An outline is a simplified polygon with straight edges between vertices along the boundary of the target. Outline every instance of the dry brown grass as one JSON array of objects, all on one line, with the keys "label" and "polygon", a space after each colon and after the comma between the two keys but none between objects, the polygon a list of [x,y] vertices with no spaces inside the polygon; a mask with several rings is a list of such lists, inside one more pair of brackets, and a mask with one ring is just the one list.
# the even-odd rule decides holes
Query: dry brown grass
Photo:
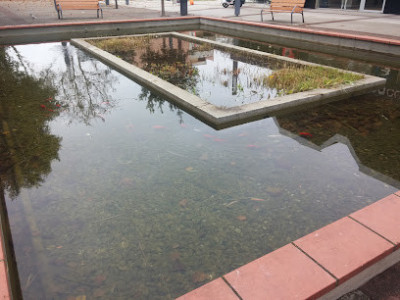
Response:
[{"label": "dry brown grass", "polygon": [[364,76],[360,74],[356,74],[339,70],[317,66],[290,66],[277,70],[271,75],[263,79],[265,85],[279,90],[283,94],[289,94],[321,88],[330,88],[339,86],[345,84],[350,84],[356,81],[364,78]]}]

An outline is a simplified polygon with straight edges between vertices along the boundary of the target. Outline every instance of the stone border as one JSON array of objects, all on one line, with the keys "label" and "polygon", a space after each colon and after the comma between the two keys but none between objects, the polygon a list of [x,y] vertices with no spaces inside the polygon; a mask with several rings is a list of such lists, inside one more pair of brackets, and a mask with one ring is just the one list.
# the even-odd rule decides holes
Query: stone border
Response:
[{"label": "stone border", "polygon": [[[350,85],[342,85],[336,88],[330,89],[319,89],[287,95],[244,105],[226,108],[217,106],[201,99],[194,95],[131,64],[113,55],[90,44],[83,39],[72,39],[71,44],[82,48],[103,61],[117,70],[154,91],[158,92],[189,113],[215,128],[220,129],[240,124],[274,115],[295,108],[320,104],[343,99],[366,93],[377,88],[384,86],[386,79],[363,74],[364,78]],[[316,64],[245,48],[190,36],[174,32],[170,33],[160,33],[159,36],[163,36],[168,35],[199,43],[207,43],[219,48],[226,49],[232,51],[239,51],[263,58],[279,60],[300,65],[313,66],[322,66]],[[335,68],[325,66],[324,67],[333,69]]]},{"label": "stone border", "polygon": [[342,56],[349,58],[389,64],[398,68],[400,65],[397,58],[400,54],[400,41],[395,39],[330,31],[296,27],[284,25],[235,20],[231,20],[197,16],[188,16],[184,17],[174,17],[131,20],[93,21],[64,23],[17,25],[0,26],[0,45],[4,45],[20,43],[31,43],[66,40],[77,38],[112,35],[150,33],[168,31],[191,30],[205,30],[216,31],[222,34],[232,35],[232,31],[237,37],[250,38],[260,41],[285,45],[287,47],[297,48]]}]

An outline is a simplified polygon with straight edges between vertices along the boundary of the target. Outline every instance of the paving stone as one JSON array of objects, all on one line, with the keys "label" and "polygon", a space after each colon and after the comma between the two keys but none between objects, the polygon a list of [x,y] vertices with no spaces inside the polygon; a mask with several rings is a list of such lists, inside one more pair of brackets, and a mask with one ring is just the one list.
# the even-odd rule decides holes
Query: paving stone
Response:
[{"label": "paving stone", "polygon": [[8,287],[7,278],[6,269],[4,261],[1,261],[0,264],[0,299],[10,299],[9,289]]},{"label": "paving stone", "polygon": [[248,264],[237,269],[224,276],[231,286],[236,290],[243,300],[274,299],[307,299],[317,297],[325,293],[334,288],[336,281],[318,265],[293,245],[289,244]]},{"label": "paving stone", "polygon": [[398,246],[399,248],[400,244],[400,217],[400,197],[393,194],[378,201],[350,215],[350,216],[373,230],[386,238]]},{"label": "paving stone", "polygon": [[219,278],[208,283],[176,299],[177,300],[235,300],[240,300],[231,289],[225,282],[223,279]]},{"label": "paving stone", "polygon": [[334,275],[341,283],[393,252],[395,246],[384,239],[350,218],[346,217],[324,227],[295,241],[294,243]]}]

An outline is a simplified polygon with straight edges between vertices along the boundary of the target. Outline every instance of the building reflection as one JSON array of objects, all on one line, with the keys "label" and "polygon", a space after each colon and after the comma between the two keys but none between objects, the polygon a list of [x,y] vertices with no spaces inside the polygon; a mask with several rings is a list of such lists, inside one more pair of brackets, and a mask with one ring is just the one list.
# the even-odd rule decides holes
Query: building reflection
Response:
[{"label": "building reflection", "polygon": [[[366,95],[328,104],[315,108],[276,117],[275,121],[281,133],[295,139],[301,143],[318,151],[327,148],[336,143],[346,144],[359,167],[360,171],[390,185],[400,188],[400,136],[398,130],[400,126],[400,101],[382,94],[384,90]],[[301,136],[303,132],[310,133],[308,137]],[[400,85],[396,85],[398,90]]]}]

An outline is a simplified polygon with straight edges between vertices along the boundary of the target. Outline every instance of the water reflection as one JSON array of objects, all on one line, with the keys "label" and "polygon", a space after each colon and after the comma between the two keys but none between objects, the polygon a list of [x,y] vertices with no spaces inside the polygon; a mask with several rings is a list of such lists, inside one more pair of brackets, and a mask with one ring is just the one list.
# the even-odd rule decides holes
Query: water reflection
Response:
[{"label": "water reflection", "polygon": [[400,187],[399,159],[400,155],[400,137],[398,133],[400,114],[400,71],[396,68],[384,65],[374,64],[326,54],[255,41],[236,38],[209,32],[195,32],[198,36],[257,50],[297,59],[386,78],[386,86],[370,94],[338,102],[277,117],[276,122],[280,128],[280,132],[298,139],[300,132],[312,132],[312,138],[308,140],[300,139],[305,145],[320,150],[339,142],[346,144],[350,150],[361,171],[371,176],[396,187]]},{"label": "water reflection", "polygon": [[[7,48],[0,48],[0,76],[1,80],[0,91],[0,182],[2,190],[7,190],[13,198],[18,195],[22,187],[34,187],[40,185],[51,171],[51,162],[57,158],[60,147],[61,138],[51,134],[48,122],[60,114],[55,105],[48,101],[56,96],[56,89],[44,79],[35,76],[28,72],[29,67],[16,48],[12,47],[16,55],[16,59],[11,58]],[[26,107],[33,108],[27,111]]]},{"label": "water reflection", "polygon": [[[207,43],[197,43],[185,38],[173,36],[131,36],[133,37],[114,38],[94,40],[89,41],[100,48],[120,57],[124,60],[137,66],[142,69],[187,91],[215,105],[225,107],[231,107],[277,97],[278,91],[267,84],[265,78],[271,74],[273,69],[281,68],[288,63],[272,59],[262,59],[250,53],[240,53],[221,47],[217,47]],[[140,97],[147,100],[149,96],[145,93]]]},{"label": "water reflection", "polygon": [[[361,171],[371,176],[396,187],[400,189],[400,136],[398,130],[400,126],[400,103],[388,97],[377,97],[373,93],[357,98],[331,103],[320,107],[283,116],[276,117],[276,123],[280,128],[280,132],[295,138],[304,144],[319,151],[337,143],[342,143],[348,146]],[[307,132],[311,135],[305,139],[299,136],[299,132]]]},{"label": "water reflection", "polygon": [[[58,138],[57,158],[48,158],[51,171],[38,188],[22,189],[14,202],[5,193],[22,287],[25,299],[95,299],[173,299],[202,284],[372,202],[396,190],[360,172],[346,147],[330,146],[328,151],[314,151],[279,133],[273,119],[266,119],[220,131],[216,131],[183,112],[178,125],[175,111],[161,108],[169,103],[139,101],[143,88],[111,69],[106,77],[107,67],[67,44],[45,44],[16,47],[28,71],[18,63],[20,73],[27,74],[31,65],[34,78],[44,78],[51,83],[49,89],[32,84],[40,93],[29,101],[9,99],[15,95],[30,96],[10,88],[4,101],[10,101],[11,107],[17,107],[19,102],[23,103],[24,116],[42,114],[39,124],[45,134]],[[314,111],[304,125],[315,124],[300,130],[313,132],[313,139],[302,140],[315,148],[323,144],[325,140],[351,125],[371,137],[376,130],[387,128],[377,123],[376,116],[362,115],[370,121],[355,126],[356,108],[343,105]],[[301,126],[290,116],[275,121],[297,135]],[[395,114],[389,110],[389,104],[378,109],[399,129]],[[325,131],[320,128],[319,114],[331,119]],[[12,49],[7,53],[9,61],[19,61]],[[335,120],[344,124],[336,130],[331,130]],[[355,116],[344,122],[351,110]],[[37,59],[36,51],[42,52]]]},{"label": "water reflection", "polygon": [[399,69],[395,67],[373,63],[369,63],[362,60],[352,59],[323,53],[314,51],[310,51],[302,49],[292,48],[275,44],[233,37],[205,31],[196,31],[196,36],[239,46],[256,50],[306,61],[338,68],[386,78],[387,82],[386,89],[390,89],[388,93],[392,97],[400,97],[400,80]]}]

